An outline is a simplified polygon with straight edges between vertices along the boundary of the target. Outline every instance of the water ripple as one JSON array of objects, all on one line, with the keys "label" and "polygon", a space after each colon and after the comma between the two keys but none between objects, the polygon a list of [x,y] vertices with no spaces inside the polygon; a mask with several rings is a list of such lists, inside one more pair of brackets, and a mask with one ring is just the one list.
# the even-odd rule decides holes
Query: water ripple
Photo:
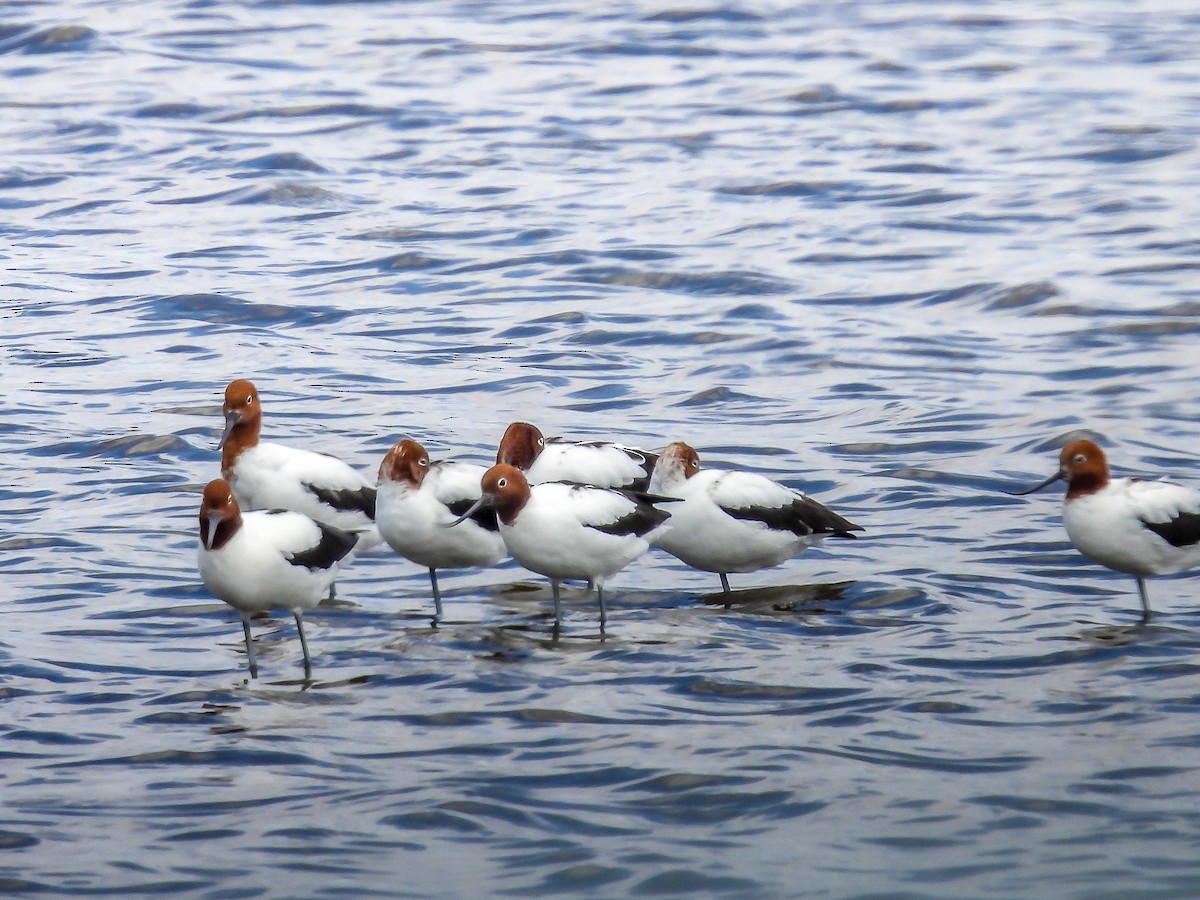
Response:
[{"label": "water ripple", "polygon": [[[3,100],[5,251],[0,416],[0,566],[7,587],[0,665],[6,819],[0,893],[257,895],[454,896],[488,895],[962,897],[1196,895],[1197,627],[1188,574],[1153,580],[1157,618],[1141,626],[1134,580],[1083,560],[1062,532],[1058,496],[1002,493],[1044,478],[1068,438],[1101,440],[1119,473],[1195,480],[1197,106],[1189,69],[1200,21],[1174,4],[1070,3],[1054,11],[903,3],[769,9],[725,4],[590,9],[544,0],[517,8],[474,4],[150,3],[123,18],[89,4],[20,6],[0,28],[0,70],[17,89]],[[552,435],[611,438],[655,450],[678,438],[697,445],[707,467],[754,470],[807,492],[866,528],[857,541],[828,541],[779,566],[718,581],[654,550],[608,581],[609,627],[599,634],[594,595],[571,585],[556,634],[547,582],[513,565],[441,573],[447,620],[430,628],[428,572],[379,549],[360,556],[339,580],[338,597],[305,616],[316,679],[303,682],[294,623],[283,613],[253,623],[264,677],[247,682],[239,617],[200,586],[194,563],[196,498],[216,471],[222,385],[240,375],[258,382],[267,438],[337,454],[371,477],[393,440],[413,435],[439,454],[486,464],[507,422],[530,419]]]}]

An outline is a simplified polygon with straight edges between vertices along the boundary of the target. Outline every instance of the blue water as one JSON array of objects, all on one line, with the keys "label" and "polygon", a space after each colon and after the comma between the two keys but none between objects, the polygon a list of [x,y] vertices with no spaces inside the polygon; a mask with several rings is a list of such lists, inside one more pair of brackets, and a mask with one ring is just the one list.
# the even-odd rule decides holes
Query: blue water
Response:
[{"label": "blue water", "polygon": [[[1152,581],[1158,618],[1140,628],[1134,581],[1084,561],[1066,542],[1053,492],[1014,499],[999,492],[1047,476],[1067,434],[1100,439],[1118,471],[1199,481],[1200,15],[1173,2],[740,4],[400,2],[0,2],[0,254],[0,584],[0,894],[233,897],[303,896],[1182,897],[1200,895],[1200,617],[1195,576]],[[449,622],[431,630],[427,573],[382,551],[359,558],[340,580],[338,601],[307,616],[317,682],[306,688],[290,616],[256,622],[263,678],[247,684],[238,618],[200,586],[193,559],[199,488],[217,473],[221,389],[235,376],[259,385],[270,439],[332,451],[371,473],[392,441],[411,435],[437,455],[486,462],[509,420],[533,420],[547,432],[655,447],[686,439],[709,465],[755,470],[804,489],[868,530],[858,542],[831,542],[775,569],[734,577],[735,602],[725,609],[716,580],[655,551],[612,579],[608,640],[600,641],[594,599],[570,591],[562,641],[552,640],[546,581],[513,566],[443,575]]]}]

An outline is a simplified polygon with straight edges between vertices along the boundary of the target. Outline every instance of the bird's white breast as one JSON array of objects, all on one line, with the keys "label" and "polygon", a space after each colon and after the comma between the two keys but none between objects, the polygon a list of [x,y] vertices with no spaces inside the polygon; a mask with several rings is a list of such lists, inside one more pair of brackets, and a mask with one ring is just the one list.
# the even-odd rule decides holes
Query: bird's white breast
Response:
[{"label": "bird's white breast", "polygon": [[1102,490],[1066,500],[1063,507],[1063,521],[1070,540],[1081,553],[1099,563],[1115,570],[1137,575],[1168,574],[1200,564],[1200,545],[1175,547],[1158,534],[1146,527],[1143,520],[1160,524],[1167,523],[1181,513],[1200,513],[1200,492],[1168,482],[1127,479],[1114,479]]},{"label": "bird's white breast", "polygon": [[243,524],[228,542],[218,550],[210,550],[200,543],[198,561],[202,580],[214,595],[241,611],[265,611],[278,608],[313,609],[328,592],[338,567],[314,570],[293,564],[287,558],[317,546],[323,538],[320,529],[312,520],[300,513],[253,511],[242,513]]},{"label": "bird's white breast", "polygon": [[617,492],[558,483],[533,485],[529,500],[511,525],[501,524],[501,534],[510,554],[524,567],[552,578],[603,578],[618,571],[649,548],[649,542],[645,537],[609,534],[591,526],[610,525],[634,511],[635,503]]},{"label": "bird's white breast", "polygon": [[377,523],[384,538],[395,551],[418,564],[435,568],[496,564],[505,555],[504,545],[499,533],[485,529],[470,519],[448,528],[457,517],[447,508],[448,503],[474,501],[480,497],[480,480],[484,470],[479,466],[435,464],[416,490],[398,482],[383,482],[377,496]]},{"label": "bird's white breast", "polygon": [[816,541],[814,537],[800,538],[790,531],[771,529],[763,522],[731,516],[723,507],[748,510],[758,506],[767,509],[790,505],[796,495],[789,489],[755,473],[728,472],[717,470],[703,470],[672,489],[668,495],[681,498],[679,503],[662,504],[671,515],[669,530],[653,540],[655,544],[694,568],[716,572],[748,572],[781,563]]}]

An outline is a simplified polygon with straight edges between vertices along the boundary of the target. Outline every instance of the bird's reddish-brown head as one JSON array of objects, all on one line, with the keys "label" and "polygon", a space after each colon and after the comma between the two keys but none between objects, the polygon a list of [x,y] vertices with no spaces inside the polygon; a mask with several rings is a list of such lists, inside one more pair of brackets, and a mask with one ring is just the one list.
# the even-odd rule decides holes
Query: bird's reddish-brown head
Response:
[{"label": "bird's reddish-brown head", "polygon": [[246,379],[237,379],[229,383],[225,391],[223,409],[225,421],[225,428],[218,446],[222,451],[222,474],[227,478],[232,477],[232,470],[242,452],[257,444],[261,428],[262,415],[258,393],[254,385]]},{"label": "bird's reddish-brown head", "polygon": [[207,484],[203,493],[199,514],[199,533],[201,541],[208,550],[219,550],[233,535],[241,525],[242,519],[239,505],[228,482],[223,479],[214,479]]},{"label": "bird's reddish-brown head", "polygon": [[502,438],[497,452],[496,463],[513,466],[522,471],[527,471],[541,453],[545,444],[544,436],[536,426],[525,422],[514,422],[509,425]]},{"label": "bird's reddish-brown head", "polygon": [[414,489],[420,486],[429,470],[430,460],[425,448],[418,442],[410,439],[402,439],[389,449],[380,466],[378,474],[378,484],[387,481],[403,483]]},{"label": "bird's reddish-brown head", "polygon": [[514,466],[506,464],[498,464],[486,471],[481,481],[482,496],[495,511],[499,520],[506,525],[512,525],[518,514],[528,501],[531,495],[531,489],[523,473]]},{"label": "bird's reddish-brown head", "polygon": [[1109,481],[1109,469],[1104,451],[1092,440],[1081,439],[1069,442],[1062,450],[1059,457],[1061,477],[1065,479],[1069,485],[1068,498],[1095,492],[1105,487]]}]

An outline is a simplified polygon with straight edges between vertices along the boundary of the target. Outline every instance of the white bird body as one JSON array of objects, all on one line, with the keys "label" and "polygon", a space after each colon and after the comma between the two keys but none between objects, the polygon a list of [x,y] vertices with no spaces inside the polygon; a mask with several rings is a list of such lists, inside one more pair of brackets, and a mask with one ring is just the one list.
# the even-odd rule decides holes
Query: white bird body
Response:
[{"label": "white bird body", "polygon": [[327,567],[308,568],[290,561],[297,555],[317,548],[324,536],[321,526],[302,513],[282,510],[261,510],[242,513],[242,526],[230,540],[218,549],[209,549],[201,542],[199,549],[199,570],[205,585],[217,597],[243,613],[267,612],[274,609],[313,609],[327,595],[337,570],[336,563]]},{"label": "white bird body", "polygon": [[1200,531],[1189,540],[1177,547],[1149,526],[1156,525],[1166,528],[1184,516],[1200,517],[1200,492],[1171,482],[1120,478],[1110,480],[1102,490],[1064,500],[1063,520],[1069,539],[1083,555],[1113,570],[1140,576],[1169,574],[1200,566]]},{"label": "white bird body", "polygon": [[560,438],[545,438],[536,427],[528,423],[518,422],[510,424],[501,440],[496,462],[512,465],[523,471],[530,485],[559,481],[635,490],[645,490],[656,459],[655,454],[607,441],[567,441]]},{"label": "white bird body", "polygon": [[[262,442],[243,452],[232,469],[230,482],[241,505],[248,510],[287,509],[301,512],[316,520],[360,535],[359,551],[382,541],[375,523],[364,507],[368,498],[374,499],[375,489],[364,476],[338,458],[321,453],[268,442]],[[357,494],[363,501],[356,505],[336,500]]]},{"label": "white bird body", "polygon": [[226,430],[222,440],[222,475],[230,483],[241,507],[246,510],[287,509],[302,512],[315,520],[357,534],[356,553],[380,543],[382,539],[374,522],[376,490],[366,477],[340,459],[327,454],[259,440],[261,425],[261,409],[256,389],[249,381],[236,380],[227,387],[225,404]]},{"label": "white bird body", "polygon": [[828,536],[853,537],[851,532],[862,529],[803,494],[757,473],[700,469],[698,454],[689,446],[678,441],[668,446],[658,459],[650,484],[650,493],[679,499],[669,507],[672,527],[653,542],[691,567],[721,574],[723,590],[728,591],[727,574],[749,572],[781,563]]},{"label": "white bird body", "polygon": [[200,513],[200,537],[198,547],[198,566],[203,583],[216,597],[241,612],[252,676],[258,675],[249,628],[250,614],[283,608],[295,616],[304,651],[306,674],[312,674],[300,613],[316,607],[329,592],[340,565],[356,544],[354,535],[317,522],[302,513],[288,510],[265,510],[242,512],[228,482],[217,478],[206,487]]},{"label": "white bird body", "polygon": [[494,565],[504,558],[506,552],[493,515],[487,513],[465,520],[457,527],[451,528],[460,514],[480,499],[483,466],[448,460],[431,461],[421,444],[411,440],[401,440],[391,448],[380,466],[377,498],[376,521],[382,537],[396,553],[429,569],[438,620],[443,616],[436,569]]},{"label": "white bird body", "polygon": [[587,579],[599,584],[648,551],[652,539],[669,529],[669,523],[639,534],[634,530],[610,533],[601,529],[619,527],[622,520],[638,513],[638,502],[619,491],[560,482],[530,485],[529,500],[510,524],[500,520],[500,533],[510,554],[524,567],[552,579]]},{"label": "white bird body", "polygon": [[639,451],[612,442],[571,442],[551,438],[525,474],[532,484],[563,481],[607,487],[629,488],[648,477],[644,460],[652,458]]},{"label": "white bird body", "polygon": [[791,504],[795,496],[789,491],[779,492],[770,489],[782,487],[760,476],[746,473],[704,470],[675,490],[661,493],[682,500],[670,508],[673,528],[656,541],[657,545],[690,566],[706,571],[745,573],[780,564],[821,539],[824,535],[798,536],[790,531],[770,528],[761,520],[733,518],[729,509],[777,509]]},{"label": "white bird body", "polygon": [[1062,506],[1063,524],[1073,545],[1084,556],[1112,570],[1135,575],[1143,610],[1143,623],[1153,615],[1145,582],[1147,576],[1175,573],[1200,566],[1200,491],[1169,482],[1126,478],[1111,479],[1105,452],[1091,440],[1074,440],[1060,451],[1058,472],[1039,484],[1018,494],[1029,494],[1059,480],[1066,480],[1069,486]]},{"label": "white bird body", "polygon": [[497,530],[489,530],[468,519],[457,530],[448,527],[457,517],[452,508],[469,506],[480,498],[480,483],[485,467],[442,459],[432,462],[423,482],[415,488],[403,482],[381,481],[378,487],[376,522],[386,543],[407,559],[429,568],[449,568],[493,565],[505,557],[504,543]]},{"label": "white bird body", "polygon": [[601,632],[606,622],[603,581],[646,552],[652,540],[669,528],[669,515],[638,495],[614,489],[558,482],[530,485],[520,470],[508,464],[498,464],[487,471],[481,481],[482,498],[462,519],[481,506],[494,508],[502,539],[508,551],[522,566],[550,578],[554,596],[556,629],[561,626],[560,581],[570,578],[586,579],[595,585],[599,601]]}]

